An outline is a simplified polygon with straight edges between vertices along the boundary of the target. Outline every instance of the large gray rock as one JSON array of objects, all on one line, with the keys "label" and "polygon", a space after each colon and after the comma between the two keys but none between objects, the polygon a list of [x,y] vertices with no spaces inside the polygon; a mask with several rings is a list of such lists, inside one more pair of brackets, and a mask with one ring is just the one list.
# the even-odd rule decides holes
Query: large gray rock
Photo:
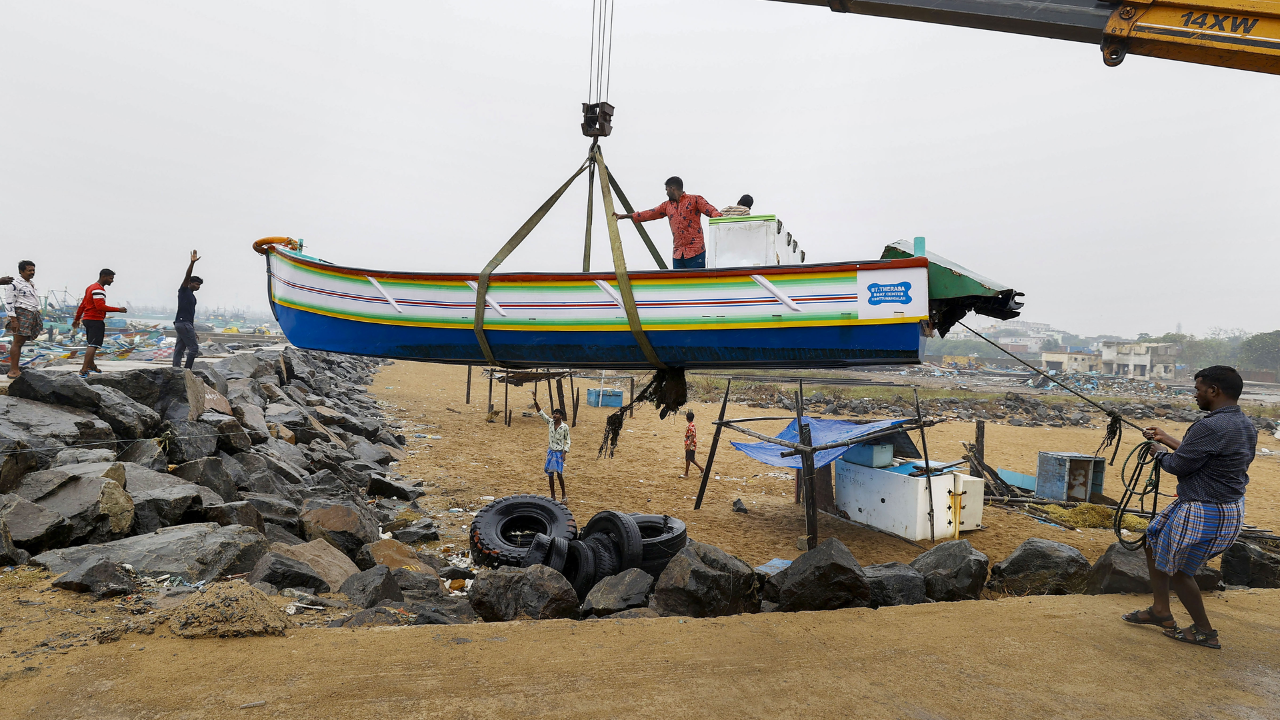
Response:
[{"label": "large gray rock", "polygon": [[630,568],[621,573],[601,579],[587,594],[581,606],[581,615],[585,617],[592,616],[601,617],[624,611],[632,608],[647,607],[655,582],[654,578],[638,568]]},{"label": "large gray rock", "polygon": [[392,575],[401,591],[406,602],[416,603],[436,600],[445,597],[446,593],[439,577],[433,569],[425,567],[417,571],[402,567],[392,569]]},{"label": "large gray rock", "polygon": [[168,407],[171,403],[187,404],[186,387],[183,369],[164,366],[160,367],[100,374],[91,376],[88,381],[90,385],[98,387],[110,387],[118,390],[139,404],[149,407],[162,415],[166,414]]},{"label": "large gray rock", "polygon": [[1280,555],[1265,549],[1256,544],[1237,540],[1224,554],[1221,562],[1223,581],[1229,585],[1245,585],[1255,588],[1280,588]]},{"label": "large gray rock", "polygon": [[[69,446],[115,449],[115,436],[109,425],[86,410],[52,405],[22,398],[0,395],[0,438],[7,438],[30,448],[39,467],[47,468],[61,450]],[[0,481],[9,485],[0,488],[0,492],[10,492],[17,477],[0,473]]]},{"label": "large gray rock", "polygon": [[975,550],[968,540],[953,540],[940,544],[918,556],[910,565],[925,577],[926,595],[934,601],[954,601],[979,598],[987,578],[989,562],[987,556]]},{"label": "large gray rock", "polygon": [[214,455],[217,451],[218,439],[216,429],[204,423],[179,419],[166,421],[161,428],[162,433],[168,437],[168,455],[171,464],[180,465]]},{"label": "large gray rock", "polygon": [[127,474],[123,464],[111,462],[96,462],[61,466],[31,473],[21,478],[12,492],[33,502],[37,502],[42,498],[53,493],[66,483],[83,478],[107,477],[116,481],[123,486],[127,484]]},{"label": "large gray rock", "polygon": [[265,523],[273,524],[300,538],[304,536],[298,506],[282,496],[272,494],[242,493],[242,499],[252,504],[259,512]]},{"label": "large gray rock", "polygon": [[411,501],[426,494],[421,488],[411,486],[407,484],[394,481],[382,475],[371,476],[366,493],[370,496],[397,499],[407,501]]},{"label": "large gray rock", "polygon": [[167,472],[169,464],[168,456],[157,440],[153,439],[146,439],[133,442],[117,457],[118,461],[136,464],[157,472]]},{"label": "large gray rock", "polygon": [[349,448],[350,453],[360,460],[379,465],[385,465],[395,460],[395,456],[389,447],[380,443],[375,444],[363,439],[357,439]]},{"label": "large gray rock", "polygon": [[1090,567],[1088,562],[1079,550],[1065,544],[1038,538],[1030,538],[1022,543],[1008,558],[992,566],[989,588],[998,592],[1016,595],[1058,595],[1084,592]]},{"label": "large gray rock", "polygon": [[125,464],[127,479],[126,489],[134,503],[135,519],[134,532],[139,535],[152,532],[164,527],[168,527],[194,521],[202,516],[203,499],[197,485],[170,475],[156,472],[139,465]]},{"label": "large gray rock", "polygon": [[29,561],[30,557],[29,553],[17,547],[13,541],[7,524],[4,518],[0,516],[0,565],[20,565],[25,564]]},{"label": "large gray rock", "polygon": [[260,582],[264,582],[278,589],[291,588],[305,588],[314,593],[330,593],[330,586],[311,566],[303,562],[275,552],[267,552],[255,565],[246,580],[251,585]]},{"label": "large gray rock", "polygon": [[310,470],[309,462],[305,454],[295,445],[276,438],[270,438],[263,443],[253,448],[254,453],[264,455],[279,462],[285,463],[298,469],[303,476]]},{"label": "large gray rock", "polygon": [[578,597],[572,585],[557,571],[541,564],[526,568],[503,567],[480,573],[468,591],[468,598],[472,607],[479,616],[489,622],[509,621],[521,618],[536,619],[576,618],[578,614]]},{"label": "large gray rock", "polygon": [[864,569],[871,591],[869,606],[875,608],[887,606],[910,605],[929,602],[926,593],[924,576],[909,565],[897,562],[867,566]]},{"label": "large gray rock", "polygon": [[253,443],[241,424],[233,416],[211,411],[207,411],[199,417],[199,421],[214,428],[218,435],[217,441],[219,449],[228,453],[238,453],[249,449]]},{"label": "large gray rock", "polygon": [[266,531],[263,517],[253,504],[247,501],[238,501],[214,505],[205,505],[204,510],[204,519],[209,522],[215,522],[220,525],[241,525],[254,528],[265,535]]},{"label": "large gray rock", "polygon": [[790,566],[778,573],[774,580],[778,586],[778,611],[786,612],[827,610],[851,607],[863,607],[870,603],[871,589],[864,571],[844,544],[837,538],[832,537],[824,541],[815,548],[800,555]]},{"label": "large gray rock", "polygon": [[118,564],[96,556],[88,559],[83,563],[62,576],[52,583],[53,587],[80,593],[91,593],[98,599],[131,594],[137,591],[136,583]]},{"label": "large gray rock", "polygon": [[1086,579],[1086,595],[1122,593],[1143,594],[1151,592],[1150,574],[1145,554],[1142,550],[1131,551],[1125,548],[1118,542],[1112,544],[1091,568]]},{"label": "large gray rock", "polygon": [[206,457],[179,465],[172,471],[173,475],[198,485],[208,488],[218,495],[225,502],[234,502],[241,499],[234,480],[224,467],[221,459],[216,457]]},{"label": "large gray rock", "polygon": [[295,405],[279,403],[268,404],[264,411],[265,421],[269,424],[278,424],[291,429],[309,426],[307,413]]},{"label": "large gray rock", "polygon": [[31,446],[21,440],[9,437],[0,436],[0,493],[6,492],[17,486],[18,480],[24,475],[37,469],[38,463],[36,454],[32,450]]},{"label": "large gray rock", "polygon": [[38,553],[48,549],[66,546],[71,539],[72,527],[61,515],[29,501],[17,495],[0,495],[0,519],[7,523],[14,545],[30,553]]},{"label": "large gray rock", "polygon": [[105,449],[68,448],[58,452],[49,468],[54,468],[91,463],[109,463],[115,461],[116,455],[113,451]]},{"label": "large gray rock", "polygon": [[99,402],[99,394],[75,373],[26,370],[9,384],[8,393],[10,397],[22,398],[49,404],[86,409],[97,409]]},{"label": "large gray rock", "polygon": [[307,540],[323,539],[355,561],[363,544],[376,542],[380,539],[379,526],[376,518],[361,504],[347,500],[335,500],[319,498],[309,498],[303,503],[301,515],[305,536]]},{"label": "large gray rock", "polygon": [[233,415],[240,423],[253,444],[264,442],[271,436],[263,411],[260,407],[246,402],[232,401]]},{"label": "large gray rock", "polygon": [[33,558],[32,562],[56,574],[65,573],[97,554],[110,561],[130,565],[138,575],[151,577],[167,574],[179,576],[190,582],[215,580],[219,576],[249,572],[268,549],[265,538],[254,529],[241,526],[222,527],[212,523],[196,523],[161,529],[150,534],[126,538],[108,543],[47,551]]},{"label": "large gray rock", "polygon": [[340,590],[356,605],[362,608],[370,608],[384,600],[403,601],[404,597],[390,569],[382,564],[351,576],[342,583]]},{"label": "large gray rock", "polygon": [[423,518],[402,529],[392,531],[392,537],[400,542],[411,545],[440,540],[439,533],[431,518]]},{"label": "large gray rock", "polygon": [[758,612],[760,608],[760,595],[758,581],[752,568],[741,560],[714,546],[691,542],[672,559],[657,581],[649,605],[663,615],[679,615],[697,617],[709,617]]},{"label": "large gray rock", "polygon": [[119,463],[92,463],[66,466],[31,474],[23,478],[15,494],[65,518],[69,526],[68,544],[105,542],[122,537],[132,528],[134,517],[133,501],[123,489],[127,482],[123,465]]},{"label": "large gray rock", "polygon": [[161,423],[161,416],[151,408],[135,401],[117,389],[105,386],[95,388],[99,399],[96,414],[109,425],[120,438],[133,440],[147,438],[153,436]]},{"label": "large gray rock", "polygon": [[288,545],[281,543],[273,543],[270,550],[305,563],[311,567],[333,588],[340,588],[348,578],[360,572],[353,561],[323,540],[318,540],[298,545]]},{"label": "large gray rock", "polygon": [[239,404],[248,404],[260,409],[265,407],[265,401],[258,389],[258,383],[252,379],[247,377],[227,378],[227,390],[224,394],[234,409]]}]

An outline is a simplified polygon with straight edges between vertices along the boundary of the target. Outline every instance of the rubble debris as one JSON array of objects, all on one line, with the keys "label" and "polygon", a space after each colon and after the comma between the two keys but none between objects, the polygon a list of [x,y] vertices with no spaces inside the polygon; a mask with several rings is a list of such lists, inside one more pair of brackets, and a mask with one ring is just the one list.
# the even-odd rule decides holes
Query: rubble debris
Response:
[{"label": "rubble debris", "polygon": [[292,624],[284,613],[263,593],[242,580],[234,580],[230,582],[212,584],[205,592],[193,592],[178,606],[168,612],[168,628],[175,636],[189,639],[244,637],[270,635],[282,636]]}]

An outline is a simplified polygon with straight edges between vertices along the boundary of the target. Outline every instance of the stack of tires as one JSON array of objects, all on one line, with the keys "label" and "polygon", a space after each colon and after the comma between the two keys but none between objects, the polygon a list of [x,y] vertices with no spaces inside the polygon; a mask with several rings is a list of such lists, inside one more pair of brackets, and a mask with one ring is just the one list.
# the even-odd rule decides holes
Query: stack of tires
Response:
[{"label": "stack of tires", "polygon": [[473,521],[470,534],[471,556],[476,565],[528,567],[539,563],[557,570],[572,584],[581,600],[601,579],[637,567],[656,579],[671,560],[688,542],[685,522],[665,515],[629,514],[616,511],[603,511],[594,516],[580,532],[573,516],[565,505],[550,498],[533,495],[515,495],[496,500],[480,510]]}]

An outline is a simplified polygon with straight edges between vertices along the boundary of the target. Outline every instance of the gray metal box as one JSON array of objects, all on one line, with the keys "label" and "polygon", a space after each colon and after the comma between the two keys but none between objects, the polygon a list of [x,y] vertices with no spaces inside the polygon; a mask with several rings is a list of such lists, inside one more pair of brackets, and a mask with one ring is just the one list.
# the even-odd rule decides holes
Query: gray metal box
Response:
[{"label": "gray metal box", "polygon": [[1087,502],[1091,493],[1102,493],[1105,474],[1106,462],[1104,458],[1072,452],[1039,452],[1036,479],[1036,496],[1047,499],[1065,501]]}]

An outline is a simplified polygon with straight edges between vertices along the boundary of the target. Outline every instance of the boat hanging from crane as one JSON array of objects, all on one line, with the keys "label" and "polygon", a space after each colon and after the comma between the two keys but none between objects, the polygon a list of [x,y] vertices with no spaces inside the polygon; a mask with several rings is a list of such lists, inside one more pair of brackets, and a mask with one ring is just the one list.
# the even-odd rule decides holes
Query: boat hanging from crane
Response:
[{"label": "boat hanging from crane", "polygon": [[[919,362],[923,337],[946,332],[971,309],[1005,320],[1019,315],[1020,294],[924,251],[922,237],[907,252],[890,245],[879,259],[812,264],[782,222],[772,215],[712,218],[707,239],[707,268],[670,270],[639,222],[632,222],[660,271],[627,271],[613,201],[615,193],[627,214],[635,211],[605,163],[598,140],[611,134],[615,107],[609,103],[612,1],[602,0],[594,5],[588,93],[581,130],[592,142],[586,160],[477,274],[383,271],[336,265],[304,254],[301,242],[285,237],[264,238],[253,245],[266,258],[270,306],[289,342],[306,349],[456,364],[482,364],[512,368],[830,368]],[[493,273],[585,171],[589,187],[582,273]],[[613,272],[591,272],[591,232],[597,174],[609,232]]]}]

